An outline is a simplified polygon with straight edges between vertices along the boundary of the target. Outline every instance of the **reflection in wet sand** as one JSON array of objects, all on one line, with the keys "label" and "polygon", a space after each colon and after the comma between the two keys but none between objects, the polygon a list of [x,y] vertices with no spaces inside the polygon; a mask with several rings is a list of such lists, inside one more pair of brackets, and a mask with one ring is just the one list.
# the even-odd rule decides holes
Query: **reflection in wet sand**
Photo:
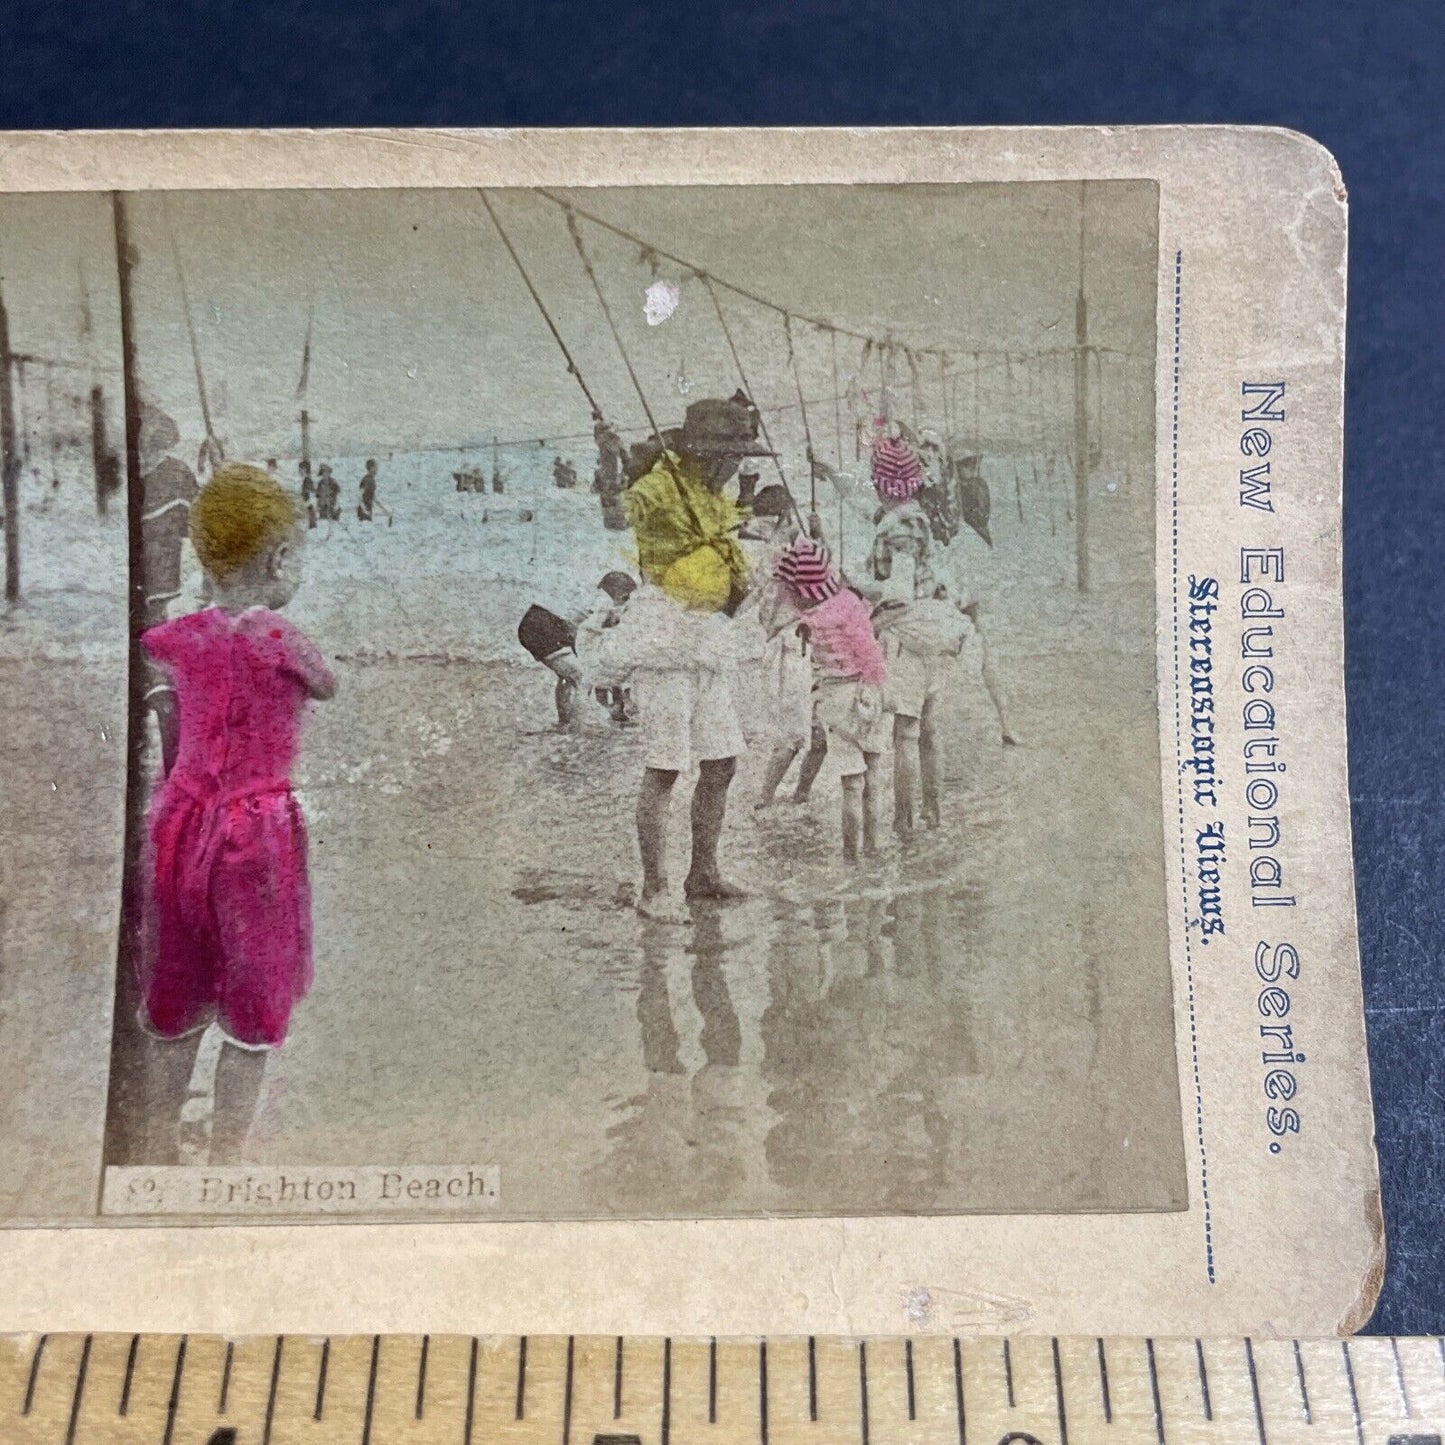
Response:
[{"label": "reflection in wet sand", "polygon": [[961,1135],[941,1100],[950,1085],[979,1072],[973,1008],[968,995],[967,926],[982,922],[976,891],[942,883],[891,896],[831,897],[803,905],[768,899],[740,907],[696,906],[692,930],[644,924],[636,1010],[647,1088],[623,1101],[608,1132],[608,1153],[585,1174],[590,1200],[610,1212],[649,1211],[665,1191],[676,1207],[715,1212],[757,1201],[759,1187],[771,1212],[808,1212],[824,1197],[844,1212],[947,1210],[949,1182],[962,1160]]},{"label": "reflection in wet sand", "polygon": [[[976,680],[965,676],[944,716],[945,812],[942,825],[862,870],[847,870],[836,855],[836,780],[823,775],[808,806],[750,810],[766,752],[755,747],[742,759],[721,852],[752,897],[737,906],[696,905],[689,928],[645,922],[622,902],[636,886],[630,803],[639,765],[636,735],[604,723],[567,735],[534,726],[548,704],[545,678],[513,665],[381,659],[349,666],[343,691],[311,728],[301,781],[315,846],[316,984],[284,1048],[267,1061],[266,1091],[243,1153],[254,1164],[471,1162],[501,1166],[500,1218],[1170,1209],[1185,1202],[1156,795],[1099,785],[1158,755],[1147,662],[1128,650],[1060,646],[1018,666],[1017,706],[1030,746],[1003,750]],[[677,808],[674,850],[685,847],[686,809]],[[395,696],[415,698],[415,711],[397,714]]]}]

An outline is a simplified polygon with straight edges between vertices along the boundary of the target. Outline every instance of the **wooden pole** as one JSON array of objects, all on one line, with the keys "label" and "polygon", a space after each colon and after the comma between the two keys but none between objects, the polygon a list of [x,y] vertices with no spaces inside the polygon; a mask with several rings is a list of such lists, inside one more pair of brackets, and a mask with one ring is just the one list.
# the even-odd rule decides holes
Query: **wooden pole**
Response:
[{"label": "wooden pole", "polygon": [[113,474],[106,424],[103,387],[98,383],[91,386],[90,394],[91,443],[96,509],[98,515],[106,516],[109,497],[113,481],[118,480]]},{"label": "wooden pole", "polygon": [[18,601],[20,588],[19,528],[19,483],[21,464],[15,428],[15,403],[13,391],[13,364],[9,338],[8,315],[0,295],[0,476],[3,480],[3,501],[5,544],[5,599],[8,604]]},{"label": "wooden pole", "polygon": [[1088,374],[1088,325],[1087,304],[1084,287],[1085,182],[1080,182],[1079,240],[1079,273],[1076,307],[1074,362],[1075,529],[1076,537],[1076,576],[1078,592],[1088,593],[1090,585],[1090,573],[1088,543],[1088,513],[1090,469],[1087,404]]},{"label": "wooden pole", "polygon": [[128,614],[130,645],[128,665],[123,887],[110,1070],[110,1104],[106,1118],[103,1157],[105,1164],[138,1162],[134,1154],[144,1130],[148,1090],[144,1082],[147,1041],[135,1021],[139,992],[135,972],[136,949],[140,946],[136,889],[144,836],[146,792],[142,782],[145,760],[147,670],[137,641],[146,624],[146,586],[143,530],[144,497],[140,455],[141,405],[138,391],[132,277],[137,258],[130,242],[126,198],[118,192],[111,193],[117,265],[123,390],[128,562]]}]

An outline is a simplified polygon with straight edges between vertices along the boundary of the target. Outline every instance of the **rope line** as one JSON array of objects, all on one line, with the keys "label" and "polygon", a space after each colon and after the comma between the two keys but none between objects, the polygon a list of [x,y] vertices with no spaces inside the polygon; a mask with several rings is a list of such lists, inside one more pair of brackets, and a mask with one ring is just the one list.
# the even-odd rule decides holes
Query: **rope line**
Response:
[{"label": "rope line", "polygon": [[806,454],[809,466],[810,512],[815,514],[817,509],[815,461],[815,453],[800,373],[797,364],[790,316],[785,311],[783,319],[787,351],[788,364],[793,376],[797,394],[805,440]]},{"label": "rope line", "polygon": [[564,357],[568,372],[575,378],[587,401],[594,421],[601,422],[604,418],[575,361],[506,231],[503,227],[486,190],[479,188],[477,192],[501,239],[522,278],[527,289]]},{"label": "rope line", "polygon": [[[750,398],[754,394],[710,275],[702,270],[695,273],[703,283],[709,294],[727,345],[732,356],[745,394]],[[765,443],[772,454],[775,467],[801,529],[806,530],[806,524],[788,482],[781,457],[770,436],[762,412],[758,411],[759,427]]]},{"label": "rope line", "polygon": [[197,385],[199,403],[208,444],[213,444],[218,454],[224,460],[224,450],[214,428],[185,272],[172,220],[168,196],[163,191],[162,199],[167,231],[178,281]]},{"label": "rope line", "polygon": [[840,470],[844,464],[843,452],[842,407],[839,391],[839,377],[837,339],[837,332],[830,332],[831,369],[835,418],[835,437],[837,461]]},{"label": "rope line", "polygon": [[632,383],[652,433],[661,451],[664,464],[672,471],[666,446],[656,419],[614,319],[612,312],[583,243],[575,216],[569,211],[567,215],[567,226],[586,274],[593,288],[621,359]]}]

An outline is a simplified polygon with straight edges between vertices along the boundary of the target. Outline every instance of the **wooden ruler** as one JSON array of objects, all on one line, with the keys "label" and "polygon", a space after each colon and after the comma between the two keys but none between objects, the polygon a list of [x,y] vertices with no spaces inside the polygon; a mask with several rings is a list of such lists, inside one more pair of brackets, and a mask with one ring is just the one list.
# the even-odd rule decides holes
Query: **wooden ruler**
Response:
[{"label": "wooden ruler", "polygon": [[1439,1445],[1445,1429],[1445,1342],[1437,1339],[1247,1340],[984,1338],[699,1340],[590,1337],[474,1338],[450,1336],[263,1337],[232,1341],[212,1336],[51,1335],[0,1339],[0,1442],[9,1445],[474,1445],[1068,1445],[1165,1445],[1171,1442],[1244,1442],[1248,1445]]}]

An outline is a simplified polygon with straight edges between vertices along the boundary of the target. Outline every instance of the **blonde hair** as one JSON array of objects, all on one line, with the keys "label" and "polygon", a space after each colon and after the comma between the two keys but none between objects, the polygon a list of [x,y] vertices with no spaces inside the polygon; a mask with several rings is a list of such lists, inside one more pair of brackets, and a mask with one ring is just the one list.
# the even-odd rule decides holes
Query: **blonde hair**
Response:
[{"label": "blonde hair", "polygon": [[291,494],[263,469],[247,463],[229,463],[220,467],[199,493],[189,512],[189,532],[197,557],[206,572],[222,581],[264,554],[269,547],[287,539],[299,519],[299,509]]}]

